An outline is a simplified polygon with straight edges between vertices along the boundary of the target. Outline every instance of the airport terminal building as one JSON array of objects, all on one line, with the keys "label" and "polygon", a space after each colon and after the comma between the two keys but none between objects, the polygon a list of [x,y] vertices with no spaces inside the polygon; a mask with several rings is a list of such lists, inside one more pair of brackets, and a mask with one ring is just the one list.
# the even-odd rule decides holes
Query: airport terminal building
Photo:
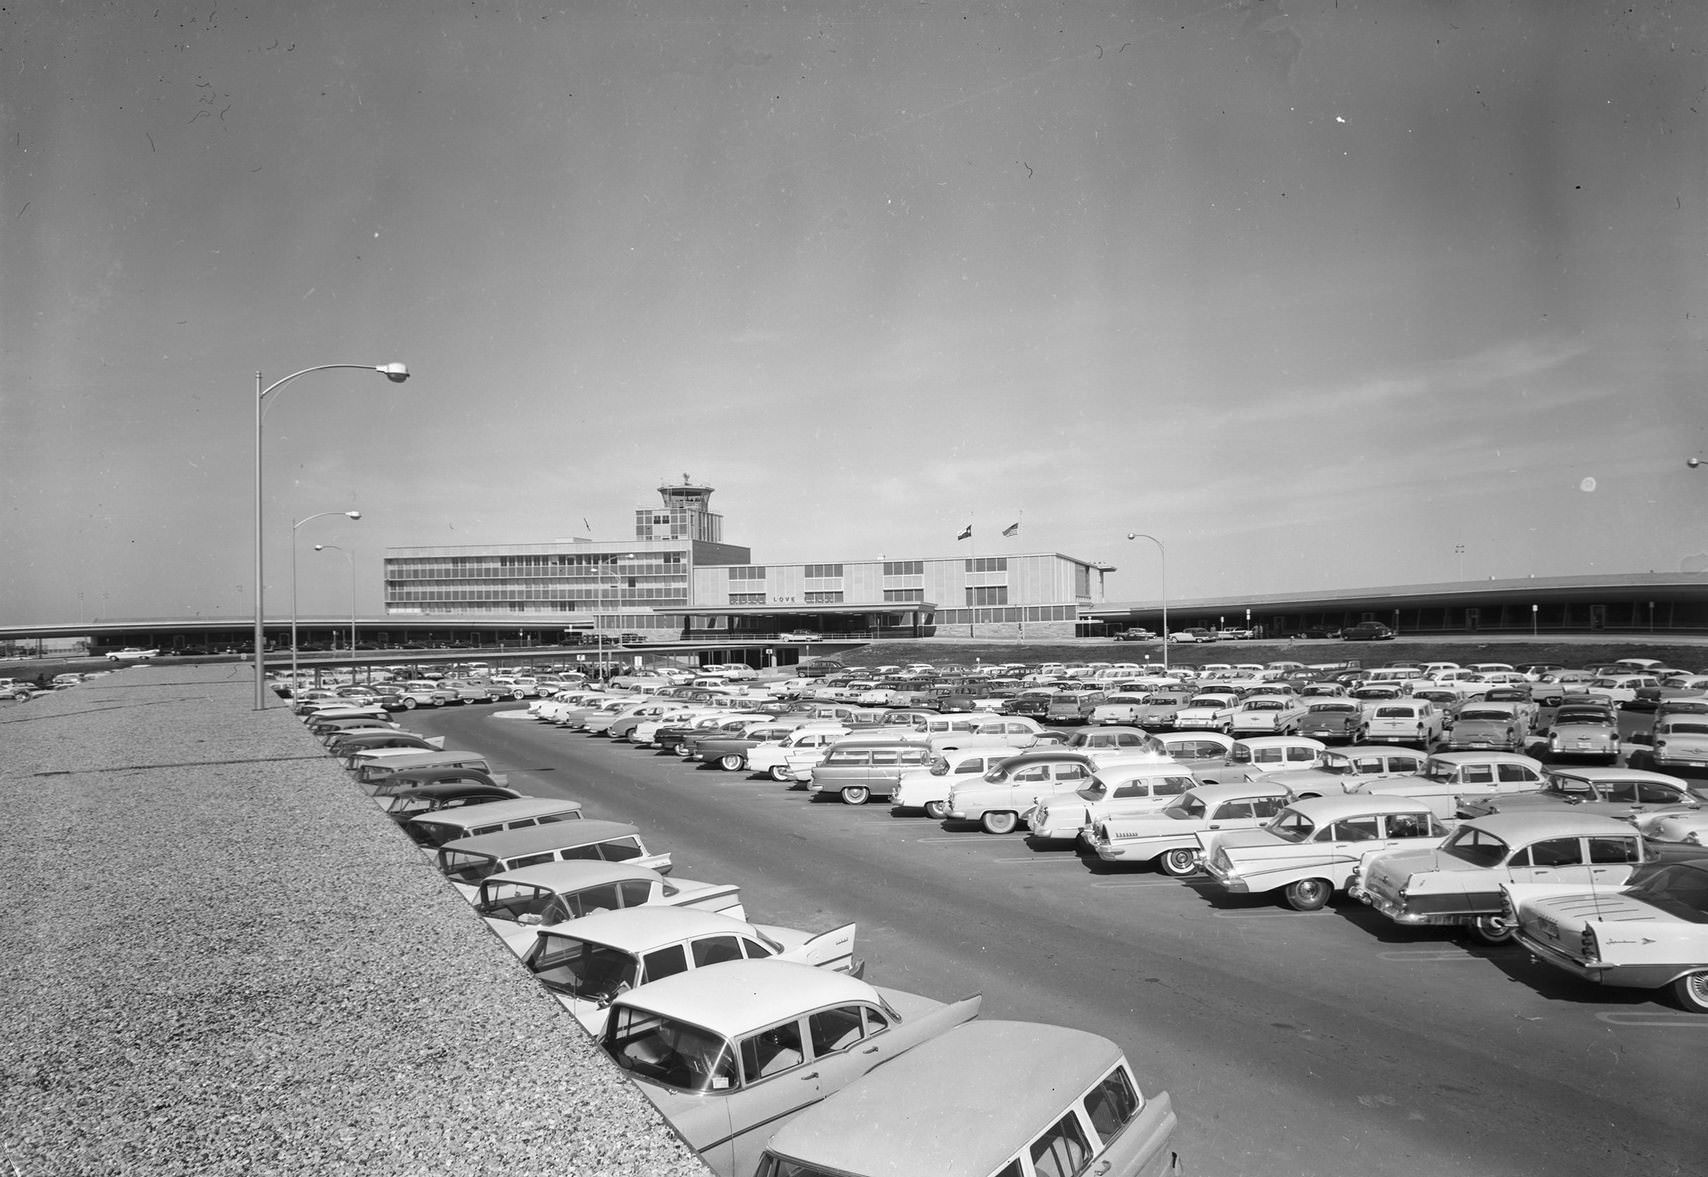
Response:
[{"label": "airport terminal building", "polygon": [[634,538],[622,541],[568,540],[543,543],[389,548],[384,559],[385,607],[389,619],[512,621],[535,630],[559,625],[567,632],[643,635],[648,640],[728,640],[807,632],[830,638],[924,637],[949,632],[981,637],[1073,637],[1080,618],[1101,601],[1104,566],[1056,553],[852,560],[819,563],[755,564],[749,548],[723,542],[723,517],[708,510],[713,487],[685,482],[658,487],[661,504],[636,508]]}]

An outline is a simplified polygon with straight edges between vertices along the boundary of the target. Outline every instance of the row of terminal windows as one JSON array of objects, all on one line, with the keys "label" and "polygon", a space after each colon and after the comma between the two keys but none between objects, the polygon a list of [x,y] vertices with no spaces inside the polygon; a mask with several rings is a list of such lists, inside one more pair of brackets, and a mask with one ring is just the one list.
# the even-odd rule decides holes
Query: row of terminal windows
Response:
[{"label": "row of terminal windows", "polygon": [[625,587],[608,587],[603,593],[560,586],[509,585],[483,588],[418,588],[388,587],[387,600],[395,602],[473,602],[511,599],[559,601],[564,610],[615,601],[653,601],[672,600],[686,603],[686,594],[680,586],[658,585],[633,585]]},{"label": "row of terminal windows", "polygon": [[730,581],[747,580],[764,580],[766,576],[766,566],[731,566],[728,571]]},{"label": "row of terminal windows", "polygon": [[884,589],[884,602],[924,602],[924,588],[910,588],[908,589]]},{"label": "row of terminal windows", "polygon": [[809,579],[816,578],[839,578],[844,575],[843,564],[809,564],[804,566],[804,577]]},{"label": "row of terminal windows", "polygon": [[907,576],[924,574],[924,560],[914,560],[912,561],[886,561],[883,566],[883,576]]},{"label": "row of terminal windows", "polygon": [[588,556],[536,556],[457,558],[414,561],[386,561],[386,573],[389,579],[484,579],[519,575],[557,575],[586,576],[607,575],[615,567],[627,572],[682,575],[685,570],[684,553],[664,553],[620,561],[616,555]]},{"label": "row of terminal windows", "polygon": [[939,609],[936,613],[936,622],[940,625],[968,624],[974,622],[1036,622],[1066,620],[1070,621],[1078,618],[1077,606],[1039,606],[1030,607]]},{"label": "row of terminal windows", "polygon": [[991,605],[1008,605],[1008,586],[989,586],[987,587],[969,587],[965,589],[966,599],[966,604],[970,606]]},{"label": "row of terminal windows", "polygon": [[968,558],[965,562],[965,572],[980,572],[1007,571],[1007,557]]}]

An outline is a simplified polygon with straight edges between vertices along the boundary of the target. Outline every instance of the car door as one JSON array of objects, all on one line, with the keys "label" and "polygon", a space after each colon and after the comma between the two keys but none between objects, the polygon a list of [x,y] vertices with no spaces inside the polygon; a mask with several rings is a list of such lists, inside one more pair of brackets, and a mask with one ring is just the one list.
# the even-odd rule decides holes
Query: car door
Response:
[{"label": "car door", "polygon": [[745,1035],[739,1040],[737,1050],[742,1076],[741,1087],[725,1097],[732,1134],[733,1166],[725,1171],[740,1174],[753,1173],[759,1156],[777,1121],[819,1101],[831,1088],[823,1082],[824,1068],[809,1057],[810,1040],[805,1028],[806,1016],[797,1016]]}]

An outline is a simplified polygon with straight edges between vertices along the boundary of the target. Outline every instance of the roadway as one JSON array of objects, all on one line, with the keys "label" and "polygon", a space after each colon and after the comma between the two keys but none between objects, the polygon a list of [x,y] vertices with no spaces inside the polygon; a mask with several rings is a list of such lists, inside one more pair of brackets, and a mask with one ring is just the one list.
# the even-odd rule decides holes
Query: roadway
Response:
[{"label": "roadway", "polygon": [[1646,993],[1597,989],[1530,962],[1521,947],[1478,948],[1442,929],[1401,929],[1352,902],[1297,914],[1264,897],[1220,897],[1212,887],[1139,870],[1102,871],[1067,849],[1031,849],[1024,838],[950,830],[925,818],[813,800],[784,786],[515,718],[516,704],[409,713],[407,727],[448,737],[447,746],[484,751],[523,793],[579,797],[589,816],[634,821],[652,848],[674,851],[677,876],[741,884],[750,919],[816,929],[855,919],[868,980],[946,1000],[982,990],[985,1016],[1051,1021],[1100,1032],[1124,1046],[1147,1091],[1170,1090],[1181,1113],[1180,1145],[1190,1172],[1218,1177],[1601,1177],[1701,1173],[1707,1141],[1698,1082],[1708,1023]]}]

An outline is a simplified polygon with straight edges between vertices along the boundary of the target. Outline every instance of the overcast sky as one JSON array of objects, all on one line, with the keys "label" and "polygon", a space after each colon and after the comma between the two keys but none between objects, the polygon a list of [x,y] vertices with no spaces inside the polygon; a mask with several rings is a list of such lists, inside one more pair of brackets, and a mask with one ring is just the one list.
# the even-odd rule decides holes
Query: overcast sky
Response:
[{"label": "overcast sky", "polygon": [[751,3],[699,0],[598,3],[163,0],[159,4],[27,3],[0,11],[0,479],[0,623],[250,614],[254,385],[318,363],[409,364],[407,385],[352,370],[312,373],[267,398],[268,609],[287,611],[291,522],[319,511],[362,510],[363,521],[314,520],[299,531],[303,612],[347,609],[350,568],[322,542],[355,552],[364,613],[379,610],[384,546],[626,538],[659,483],[693,476],[758,563],[1050,550],[1111,562],[1110,600],[1155,600],[1157,553],[1129,530],[1165,541],[1171,598],[1475,578],[1700,569],[1707,561],[1705,434],[1704,4],[1531,2]]}]

